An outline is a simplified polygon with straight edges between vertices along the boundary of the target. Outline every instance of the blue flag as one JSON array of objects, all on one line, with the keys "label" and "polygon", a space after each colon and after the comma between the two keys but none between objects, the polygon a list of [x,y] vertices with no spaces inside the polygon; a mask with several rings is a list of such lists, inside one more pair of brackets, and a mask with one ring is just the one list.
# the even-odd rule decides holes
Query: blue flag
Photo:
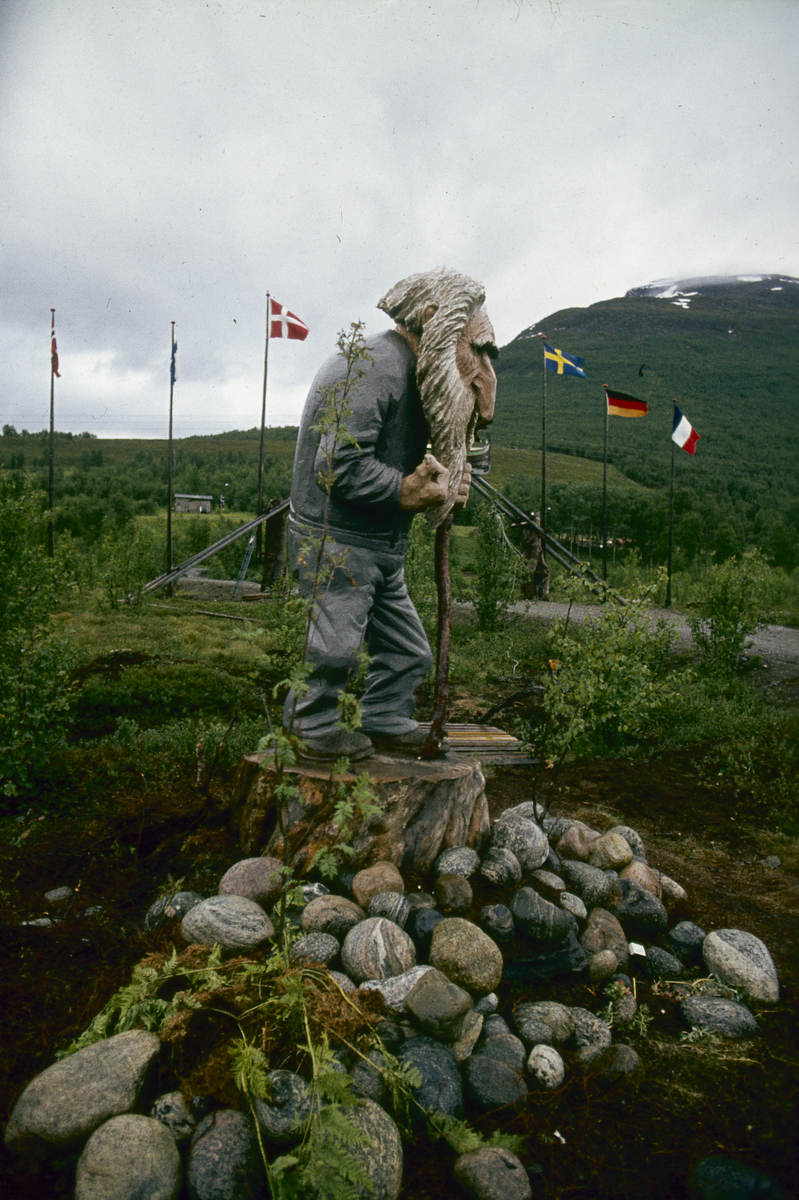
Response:
[{"label": "blue flag", "polygon": [[177,344],[173,337],[170,370],[170,378],[171,384],[174,384],[176,380],[176,360]]},{"label": "blue flag", "polygon": [[554,371],[561,375],[570,375],[582,378],[587,378],[586,372],[582,369],[583,359],[572,355],[567,354],[544,343],[544,348],[546,369]]}]

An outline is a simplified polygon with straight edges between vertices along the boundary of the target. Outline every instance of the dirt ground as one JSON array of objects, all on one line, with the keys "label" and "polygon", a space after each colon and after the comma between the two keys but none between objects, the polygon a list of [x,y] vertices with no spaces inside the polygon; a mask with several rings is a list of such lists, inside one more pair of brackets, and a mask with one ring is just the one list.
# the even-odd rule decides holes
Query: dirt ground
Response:
[{"label": "dirt ground", "polygon": [[[762,1035],[749,1043],[683,1044],[676,998],[637,980],[638,1002],[647,1004],[653,1019],[644,1037],[626,1037],[645,1061],[646,1077],[639,1089],[622,1093],[597,1091],[568,1061],[566,1082],[557,1092],[533,1095],[525,1106],[470,1120],[487,1133],[499,1126],[522,1137],[520,1156],[533,1175],[534,1195],[549,1200],[653,1196],[663,1200],[686,1200],[685,1183],[691,1164],[704,1155],[727,1155],[767,1170],[790,1198],[798,1195],[799,998],[799,851],[794,840],[754,833],[730,821],[730,798],[722,786],[711,788],[697,782],[694,754],[640,764],[618,761],[573,766],[566,772],[556,810],[602,829],[625,822],[640,831],[651,863],[684,885],[689,897],[679,915],[709,930],[731,926],[754,933],[768,945],[781,976],[781,1001],[772,1009],[758,1014]],[[241,856],[223,810],[210,815],[188,780],[184,788],[162,795],[129,794],[106,825],[36,822],[15,846],[2,846],[3,895],[0,922],[4,967],[1,976],[0,1118],[4,1124],[22,1087],[53,1060],[53,1051],[81,1031],[154,943],[140,928],[147,907],[170,880],[208,895],[227,866]],[[74,1159],[31,1167],[9,1159],[4,1149],[0,1161],[2,1196],[64,1200],[71,1195]],[[421,1140],[407,1151],[403,1200],[454,1196],[451,1150]],[[598,1011],[603,1001],[585,983],[556,981],[539,986],[500,986],[501,1012],[523,1000],[550,997]],[[523,770],[496,770],[487,781],[492,816],[530,796],[530,776]],[[49,914],[43,892],[63,884],[79,888],[77,901],[55,928],[21,926],[19,922]],[[476,888],[474,917],[488,899]],[[87,917],[78,914],[96,904],[103,910]],[[763,864],[768,855],[779,857],[780,866]],[[507,961],[519,948],[502,949]]]}]

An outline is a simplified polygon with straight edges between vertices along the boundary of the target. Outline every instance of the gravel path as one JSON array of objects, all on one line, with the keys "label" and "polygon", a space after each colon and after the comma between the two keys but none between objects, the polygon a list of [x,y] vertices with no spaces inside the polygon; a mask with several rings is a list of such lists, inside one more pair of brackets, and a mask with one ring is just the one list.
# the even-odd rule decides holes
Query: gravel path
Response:
[{"label": "gravel path", "polygon": [[[776,625],[768,625],[751,636],[753,653],[761,656],[765,664],[774,665],[780,664],[781,668],[789,673],[791,668],[799,674],[799,629]],[[569,608],[567,603],[547,601],[532,602],[522,601],[511,607],[514,612],[547,621],[551,621],[565,616]],[[668,609],[654,608],[649,610],[653,621],[662,618],[670,622],[677,630],[676,646],[688,650],[693,643],[685,616]],[[571,619],[580,624],[587,617],[599,615],[604,606],[572,604],[571,609]]]}]

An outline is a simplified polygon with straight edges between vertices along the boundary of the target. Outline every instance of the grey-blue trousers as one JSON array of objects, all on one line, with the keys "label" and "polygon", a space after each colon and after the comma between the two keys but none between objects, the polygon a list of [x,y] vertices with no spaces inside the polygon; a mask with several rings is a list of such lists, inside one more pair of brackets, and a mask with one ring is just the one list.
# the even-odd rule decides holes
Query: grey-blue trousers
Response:
[{"label": "grey-blue trousers", "polygon": [[[395,551],[345,545],[327,540],[324,554],[342,562],[318,588],[306,659],[311,671],[305,696],[290,692],[284,705],[284,725],[303,738],[334,732],[338,718],[338,695],[349,686],[358,653],[364,645],[370,661],[361,703],[363,733],[397,735],[414,729],[415,692],[422,683],[433,661],[426,635],[408,592],[404,577],[405,548]],[[314,573],[306,562],[297,564],[297,533],[292,534],[290,549],[293,564],[298,566],[300,588],[307,601],[314,595]]]}]

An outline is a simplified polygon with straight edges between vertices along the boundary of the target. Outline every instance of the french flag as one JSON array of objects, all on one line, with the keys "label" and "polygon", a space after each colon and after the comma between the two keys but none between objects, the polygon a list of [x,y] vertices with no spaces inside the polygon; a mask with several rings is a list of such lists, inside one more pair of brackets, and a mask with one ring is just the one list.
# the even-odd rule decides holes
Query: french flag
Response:
[{"label": "french flag", "polygon": [[673,418],[672,440],[689,454],[694,455],[697,441],[701,438],[675,403]]}]

